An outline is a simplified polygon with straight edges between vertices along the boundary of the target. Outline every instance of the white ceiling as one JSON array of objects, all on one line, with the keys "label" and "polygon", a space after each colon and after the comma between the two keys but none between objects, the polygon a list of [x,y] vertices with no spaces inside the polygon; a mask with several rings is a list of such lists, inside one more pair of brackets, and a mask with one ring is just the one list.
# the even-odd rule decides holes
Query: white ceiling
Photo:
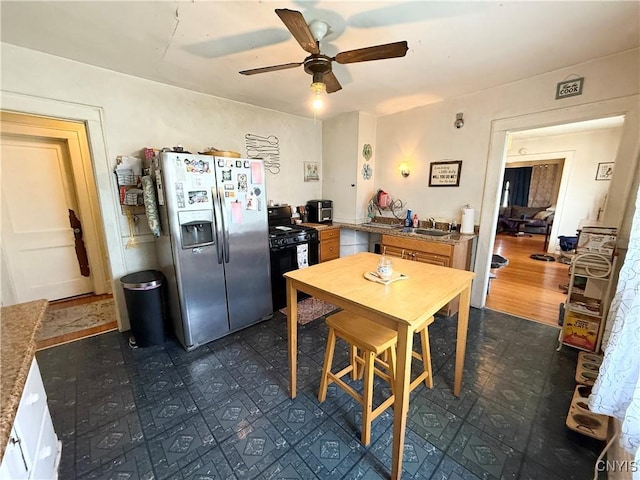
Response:
[{"label": "white ceiling", "polygon": [[318,19],[330,23],[331,31],[321,43],[321,52],[332,57],[342,51],[405,40],[409,47],[406,57],[345,65],[334,64],[334,72],[344,89],[328,96],[320,119],[351,111],[364,111],[375,115],[388,114],[493,87],[638,47],[640,43],[640,1],[497,2],[409,1],[404,2],[248,1],[58,2],[1,1],[1,41],[128,74],[258,106],[310,118],[311,78],[302,67],[250,76],[239,75],[240,70],[301,61],[307,56],[274,12],[277,7],[301,11],[307,21]]}]

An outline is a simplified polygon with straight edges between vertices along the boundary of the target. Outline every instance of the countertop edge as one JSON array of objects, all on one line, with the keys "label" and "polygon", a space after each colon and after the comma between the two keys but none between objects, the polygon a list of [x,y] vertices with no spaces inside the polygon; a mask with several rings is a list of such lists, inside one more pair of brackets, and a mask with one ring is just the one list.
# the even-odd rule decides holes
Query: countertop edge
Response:
[{"label": "countertop edge", "polygon": [[[48,300],[37,300],[11,306],[3,307],[1,311],[2,321],[0,333],[3,352],[0,361],[3,379],[0,384],[3,390],[0,394],[1,403],[0,410],[0,463],[2,460],[4,453],[24,389],[26,381],[36,350],[36,336],[39,330],[48,305]],[[28,319],[27,325],[10,325],[17,319]],[[5,366],[10,362],[15,362],[16,367],[12,370]],[[20,358],[7,358],[7,354],[10,357],[22,357]],[[13,377],[7,380],[6,375]],[[9,391],[4,391],[7,386]]]},{"label": "countertop edge", "polygon": [[383,229],[370,226],[368,223],[356,224],[337,222],[333,222],[332,226],[342,228],[371,233],[381,234],[413,239],[432,242],[436,242],[454,245],[464,243],[469,241],[478,235],[472,234],[463,234],[459,232],[453,232],[445,236],[432,236],[420,234],[402,232],[394,229]]}]

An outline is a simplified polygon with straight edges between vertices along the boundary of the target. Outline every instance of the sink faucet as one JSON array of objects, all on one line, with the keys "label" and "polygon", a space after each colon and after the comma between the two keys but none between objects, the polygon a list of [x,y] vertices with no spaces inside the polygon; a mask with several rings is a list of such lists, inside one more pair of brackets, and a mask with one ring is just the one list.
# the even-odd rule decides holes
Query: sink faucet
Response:
[{"label": "sink faucet", "polygon": [[436,227],[436,222],[434,218],[433,217],[429,217],[428,220],[429,223],[431,228],[435,229]]}]

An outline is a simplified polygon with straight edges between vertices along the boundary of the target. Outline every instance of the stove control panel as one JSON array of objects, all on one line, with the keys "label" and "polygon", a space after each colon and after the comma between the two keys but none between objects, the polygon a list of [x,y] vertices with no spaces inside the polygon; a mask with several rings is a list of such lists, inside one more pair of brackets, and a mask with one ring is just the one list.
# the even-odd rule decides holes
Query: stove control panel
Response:
[{"label": "stove control panel", "polygon": [[318,239],[317,232],[315,230],[307,232],[300,232],[290,233],[282,235],[278,235],[270,236],[269,242],[271,247],[276,248],[295,245],[312,242],[317,242]]}]

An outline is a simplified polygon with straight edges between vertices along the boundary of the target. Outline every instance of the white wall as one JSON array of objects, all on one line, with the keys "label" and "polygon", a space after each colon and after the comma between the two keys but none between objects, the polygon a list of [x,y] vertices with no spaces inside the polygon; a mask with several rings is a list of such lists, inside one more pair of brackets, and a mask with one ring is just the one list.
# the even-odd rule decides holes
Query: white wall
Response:
[{"label": "white wall", "polygon": [[[357,164],[356,170],[357,184],[356,203],[354,206],[354,217],[356,223],[364,223],[369,221],[367,209],[367,205],[376,190],[375,186],[376,154],[377,148],[375,142],[376,138],[377,118],[365,113],[360,112],[358,129]],[[367,161],[363,155],[363,148],[366,143],[372,146],[372,154],[371,159]],[[373,174],[370,179],[363,178],[363,168],[366,163],[371,167]]]},{"label": "white wall", "polygon": [[[334,201],[334,220],[338,222],[357,223],[363,223],[368,221],[367,212],[367,205],[375,190],[375,166],[376,148],[375,144],[377,119],[371,115],[363,112],[349,112],[332,118],[323,122],[323,197]],[[372,146],[372,157],[367,161],[362,154],[365,143]],[[363,178],[363,168],[365,164],[369,165],[374,172],[374,176],[368,179]]]},{"label": "white wall", "polygon": [[[621,224],[624,207],[628,199],[639,151],[638,96],[640,89],[640,52],[636,49],[621,54],[573,66],[484,91],[380,118],[377,127],[376,143],[377,147],[375,179],[377,185],[404,202],[422,218],[432,216],[442,220],[459,217],[461,206],[468,203],[476,210],[476,225],[482,217],[475,270],[478,275],[473,285],[472,302],[473,306],[483,306],[484,302],[490,254],[493,247],[493,232],[497,215],[497,203],[504,160],[506,131],[526,129],[593,118],[597,116],[625,114],[626,118],[608,204],[608,223]],[[463,160],[460,187],[428,187],[429,162],[445,160]],[[586,78],[583,95],[555,101],[555,85],[573,74]],[[398,164],[408,160],[412,174],[404,180],[398,172]],[[465,124],[461,129],[454,128],[455,114],[463,111]]]},{"label": "white wall", "polygon": [[339,222],[353,221],[354,209],[356,204],[357,164],[358,132],[359,116],[357,111],[336,116],[331,120],[323,122],[323,144],[322,198],[333,200],[333,220]]},{"label": "white wall", "polygon": [[[29,104],[31,99],[47,102],[49,115],[56,116],[56,111],[64,112],[70,106],[80,106],[100,112],[101,130],[93,130],[90,141],[95,156],[103,155],[108,165],[94,165],[104,220],[107,225],[107,244],[114,290],[125,330],[128,326],[118,279],[127,273],[156,266],[153,242],[143,216],[140,221],[141,249],[124,249],[128,233],[126,218],[119,213],[117,190],[113,170],[118,155],[137,155],[142,147],[162,148],[182,144],[186,150],[197,152],[209,147],[245,153],[244,134],[274,135],[279,139],[281,167],[280,174],[266,174],[267,198],[294,205],[304,204],[308,199],[321,197],[321,182],[303,183],[303,161],[322,162],[322,125],[309,119],[255,107],[145,80],[3,43],[1,81],[3,108],[7,108],[5,98],[19,98],[17,104]],[[103,152],[95,152],[101,140]],[[36,112],[25,107],[26,114]]]},{"label": "white wall", "polygon": [[[559,201],[561,205],[554,218],[554,227],[550,240],[550,251],[553,251],[557,242],[557,235],[576,236],[576,231],[583,220],[596,220],[598,216],[598,209],[604,207],[605,200],[611,181],[596,181],[594,176],[599,162],[615,162],[623,127],[617,127],[577,133],[534,138],[514,139],[507,153],[507,163],[540,159],[542,155],[547,159],[552,157],[561,158],[565,156],[565,152],[570,152],[570,161],[565,164],[562,175],[564,188],[559,192]],[[526,148],[527,155],[518,154],[521,148]]]}]

